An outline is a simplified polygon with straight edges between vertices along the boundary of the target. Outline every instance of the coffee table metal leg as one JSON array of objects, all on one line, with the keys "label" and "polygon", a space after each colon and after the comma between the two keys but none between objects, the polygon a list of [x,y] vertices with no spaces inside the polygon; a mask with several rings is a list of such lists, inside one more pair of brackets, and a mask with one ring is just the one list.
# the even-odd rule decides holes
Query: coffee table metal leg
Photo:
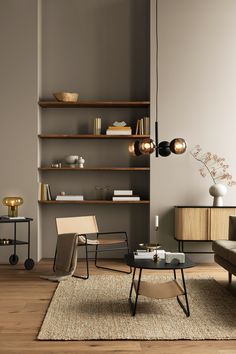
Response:
[{"label": "coffee table metal leg", "polygon": [[133,274],[132,279],[130,291],[129,298],[130,299],[132,295],[133,286],[134,284],[134,280],[136,269],[135,267],[133,270]]},{"label": "coffee table metal leg", "polygon": [[[184,306],[184,305],[180,299],[178,295],[177,298],[177,300],[179,304],[188,318],[190,315],[189,303],[188,302],[187,291],[185,282],[184,273],[183,269],[181,269],[182,281],[184,290],[184,294],[183,294],[185,297],[186,306]],[[174,269],[174,274],[176,280],[176,276],[175,271]]]},{"label": "coffee table metal leg", "polygon": [[136,312],[138,298],[140,285],[142,270],[142,268],[139,269],[139,274],[137,286],[135,300],[134,304],[132,301],[132,291],[134,284],[134,279],[136,268],[134,268],[133,276],[132,281],[130,292],[129,302],[132,315],[133,316],[135,316]]}]

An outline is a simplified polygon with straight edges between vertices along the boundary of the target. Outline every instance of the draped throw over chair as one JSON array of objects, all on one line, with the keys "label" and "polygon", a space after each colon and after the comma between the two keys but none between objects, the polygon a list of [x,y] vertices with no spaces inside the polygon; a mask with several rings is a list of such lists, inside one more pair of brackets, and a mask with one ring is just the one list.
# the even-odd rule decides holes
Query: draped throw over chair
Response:
[{"label": "draped throw over chair", "polygon": [[[95,259],[94,257],[96,267],[120,272],[127,273],[131,273],[131,267],[128,272],[120,269],[110,268],[98,265],[98,253],[102,252],[122,250],[126,250],[126,252],[129,252],[128,239],[126,231],[106,232],[100,232],[99,233],[95,216],[79,216],[77,217],[70,217],[56,218],[56,222],[57,230],[58,237],[63,234],[78,234],[78,239],[77,246],[85,246],[86,268],[87,274],[84,276],[75,276],[84,279],[89,279],[88,251],[89,253],[88,246],[94,246],[96,249],[90,252],[95,252]],[[95,234],[97,238],[91,239],[86,236],[90,234]],[[55,257],[54,259],[54,265],[55,263]]]}]

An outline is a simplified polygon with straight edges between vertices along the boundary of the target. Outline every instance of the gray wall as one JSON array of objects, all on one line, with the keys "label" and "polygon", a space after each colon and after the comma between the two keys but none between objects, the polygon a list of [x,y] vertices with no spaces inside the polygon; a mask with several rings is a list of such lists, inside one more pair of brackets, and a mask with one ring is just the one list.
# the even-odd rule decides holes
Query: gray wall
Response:
[{"label": "gray wall", "polygon": [[[0,83],[0,119],[1,123],[0,136],[1,166],[0,189],[0,200],[6,196],[22,196],[24,199],[24,203],[19,210],[20,215],[25,215],[35,218],[32,227],[32,257],[36,259],[37,237],[36,227],[37,223],[37,150],[36,140],[37,128],[37,15],[37,2],[30,0],[8,0],[6,1],[1,1],[0,22],[0,44],[1,48]],[[12,249],[8,247],[0,247],[0,256],[1,262],[7,261]],[[0,238],[10,238],[12,229],[9,224],[6,228],[1,224]],[[18,253],[21,262],[26,259],[27,252],[26,245],[18,248]],[[26,239],[26,225],[20,225],[18,231],[17,235],[19,239]],[[0,214],[7,214],[7,208],[0,203]]]},{"label": "gray wall", "polygon": [[[159,85],[158,110],[159,124],[159,140],[169,140],[179,136],[186,139],[190,148],[197,144],[201,145],[203,149],[224,157],[230,166],[230,170],[236,180],[235,138],[236,116],[235,85],[236,81],[236,49],[235,45],[236,27],[236,2],[232,0],[158,0],[158,9],[159,53],[158,57]],[[199,171],[199,164],[188,153],[181,156],[171,156],[167,158],[158,158],[152,157],[151,162],[152,173],[151,178],[151,224],[154,225],[154,214],[160,214],[160,237],[164,247],[176,250],[176,244],[173,239],[174,229],[174,220],[173,205],[212,205],[212,198],[207,191],[212,183],[210,176],[201,177]],[[236,205],[236,187],[230,187],[224,199],[225,205]],[[207,261],[212,260],[211,256],[197,257],[198,260]],[[155,69],[153,60],[151,77],[153,78]],[[151,48],[156,45],[153,37]],[[152,31],[156,30],[153,22]],[[156,237],[153,231],[152,238]]]}]

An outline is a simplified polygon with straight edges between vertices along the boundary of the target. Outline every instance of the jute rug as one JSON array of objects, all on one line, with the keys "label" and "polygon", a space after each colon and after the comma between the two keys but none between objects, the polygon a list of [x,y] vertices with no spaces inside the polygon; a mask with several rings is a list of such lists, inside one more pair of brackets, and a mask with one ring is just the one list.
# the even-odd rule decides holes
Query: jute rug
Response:
[{"label": "jute rug", "polygon": [[[191,315],[187,318],[175,299],[154,300],[140,295],[135,318],[131,316],[128,303],[128,299],[131,281],[131,275],[114,276],[110,275],[103,276],[92,276],[86,281],[74,278],[59,284],[49,307],[37,339],[44,340],[125,340],[166,340],[189,339],[193,340],[212,339],[236,339],[236,298],[212,278],[202,279],[186,279]],[[143,280],[158,281],[161,277],[149,276],[143,276]]]}]

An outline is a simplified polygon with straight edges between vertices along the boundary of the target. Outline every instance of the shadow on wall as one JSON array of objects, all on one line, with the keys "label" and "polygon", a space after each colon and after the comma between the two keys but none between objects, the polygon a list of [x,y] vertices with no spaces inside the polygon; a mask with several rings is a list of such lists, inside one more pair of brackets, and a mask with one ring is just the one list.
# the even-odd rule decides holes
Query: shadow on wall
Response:
[{"label": "shadow on wall", "polygon": [[158,236],[158,241],[161,245],[166,251],[177,251],[178,249],[177,243],[174,239],[175,233],[175,213],[174,208],[171,208],[166,210],[166,212],[159,216],[160,220],[159,224],[159,228],[157,238]]}]

